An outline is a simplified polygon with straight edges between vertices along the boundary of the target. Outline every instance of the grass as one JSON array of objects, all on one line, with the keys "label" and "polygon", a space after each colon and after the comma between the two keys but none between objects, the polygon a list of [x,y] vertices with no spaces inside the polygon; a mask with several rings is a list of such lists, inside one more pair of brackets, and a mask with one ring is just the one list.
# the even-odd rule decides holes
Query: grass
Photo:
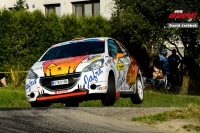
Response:
[{"label": "grass", "polygon": [[[141,104],[135,105],[137,104],[132,104],[130,98],[121,98],[118,100],[116,100],[115,105],[114,103],[113,107],[187,107],[189,103],[190,105],[191,103],[195,104],[200,105],[200,97],[198,96],[180,95],[168,94],[157,92],[149,91],[145,90],[144,97],[144,102]],[[23,108],[30,107],[30,106],[25,95],[25,91],[24,86],[20,87],[0,87],[0,108]],[[81,103],[80,102],[80,107],[103,107],[100,100],[94,100],[92,101],[85,101]],[[54,104],[50,107],[63,107],[63,104],[58,104]]]},{"label": "grass", "polygon": [[185,125],[182,127],[188,131],[193,131],[191,130],[200,131],[200,126],[195,125],[191,124],[187,124],[189,125]]},{"label": "grass", "polygon": [[25,95],[25,89],[21,87],[0,87],[0,108],[17,108],[30,107],[29,102],[28,104],[27,99]]},{"label": "grass", "polygon": [[[132,121],[137,121],[144,122],[144,123],[152,125],[153,124],[157,124],[164,121],[168,121],[174,119],[190,119],[194,120],[196,124],[200,123],[200,106],[192,103],[187,106],[187,108],[174,110],[172,111],[167,111],[153,115],[144,116],[132,118]],[[187,125],[183,125],[182,129],[183,128],[186,129],[188,131],[193,131],[191,130],[200,131],[200,126],[198,125],[189,124]]]},{"label": "grass", "polygon": [[[194,103],[200,105],[200,97],[198,96],[181,95],[177,95],[168,93],[169,94],[157,92],[151,91],[145,91],[144,96],[144,102],[141,104],[135,105],[137,104],[132,104],[130,98],[121,98],[118,100],[116,100],[114,107],[186,107],[189,105],[187,104]],[[93,106],[97,107],[101,107],[104,105],[102,105],[100,100],[94,100],[96,101],[91,101],[83,102],[79,105],[89,107]]]}]

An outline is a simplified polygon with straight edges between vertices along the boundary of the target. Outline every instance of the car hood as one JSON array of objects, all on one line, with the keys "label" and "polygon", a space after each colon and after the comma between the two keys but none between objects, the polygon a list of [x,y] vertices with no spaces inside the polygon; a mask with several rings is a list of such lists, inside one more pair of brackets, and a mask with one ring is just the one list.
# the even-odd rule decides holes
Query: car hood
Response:
[{"label": "car hood", "polygon": [[37,73],[40,77],[47,75],[45,76],[54,76],[59,75],[68,74],[76,72],[82,72],[82,71],[86,66],[90,64],[94,61],[98,59],[103,58],[103,54],[97,54],[95,55],[91,55],[79,56],[67,58],[57,59],[44,61],[42,62],[36,62],[32,67],[32,68],[36,74]]}]

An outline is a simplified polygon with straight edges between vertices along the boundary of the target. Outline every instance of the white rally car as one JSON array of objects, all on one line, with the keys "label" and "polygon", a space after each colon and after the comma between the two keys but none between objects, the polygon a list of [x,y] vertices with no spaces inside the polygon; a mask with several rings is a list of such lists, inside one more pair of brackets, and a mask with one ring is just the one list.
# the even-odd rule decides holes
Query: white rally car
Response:
[{"label": "white rally car", "polygon": [[70,41],[64,42],[54,45],[47,50],[42,56],[30,69],[27,75],[26,80],[26,86],[25,86],[27,98],[32,107],[47,107],[54,103],[63,103],[67,106],[79,106],[80,102],[88,100],[94,100],[101,99],[103,106],[110,106],[114,104],[116,99],[120,97],[130,97],[133,104],[139,104],[143,102],[143,86],[142,75],[140,71],[139,67],[135,59],[131,56],[123,45],[118,41],[114,39],[106,37],[101,37],[99,38],[84,38],[74,39]]}]

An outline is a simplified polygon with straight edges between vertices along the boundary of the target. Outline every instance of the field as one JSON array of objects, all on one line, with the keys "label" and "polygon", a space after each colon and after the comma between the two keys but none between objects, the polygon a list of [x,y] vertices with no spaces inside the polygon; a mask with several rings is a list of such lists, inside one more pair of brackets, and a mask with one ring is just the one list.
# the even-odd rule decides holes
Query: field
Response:
[{"label": "field", "polygon": [[[148,90],[145,90],[144,95],[144,101],[142,104],[136,105],[132,104],[130,99],[128,98],[121,98],[118,100],[116,100],[114,107],[186,107],[190,104],[193,104],[200,105],[200,98],[199,96],[183,95],[178,95],[174,94],[157,92]],[[25,94],[25,90],[23,86],[21,87],[1,87],[0,90],[0,108],[29,108],[30,106],[28,102],[27,101]],[[96,100],[94,101],[87,101],[80,103],[80,106],[83,107],[103,107],[100,100]],[[63,104],[54,104],[50,107],[63,107]]]}]

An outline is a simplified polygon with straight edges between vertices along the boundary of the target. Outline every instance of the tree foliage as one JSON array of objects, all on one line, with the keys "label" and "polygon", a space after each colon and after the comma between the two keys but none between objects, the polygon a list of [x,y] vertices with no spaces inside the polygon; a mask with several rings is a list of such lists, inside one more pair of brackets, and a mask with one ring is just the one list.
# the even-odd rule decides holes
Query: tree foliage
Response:
[{"label": "tree foliage", "polygon": [[19,11],[17,10],[22,10],[26,9],[25,6],[25,2],[27,1],[23,0],[17,0],[16,3],[15,5],[14,3],[14,10]]},{"label": "tree foliage", "polygon": [[[187,71],[192,72],[195,61],[199,61],[200,53],[198,52],[200,47],[199,46],[199,29],[185,28],[173,29],[175,28],[166,28],[167,23],[177,22],[179,23],[187,21],[183,19],[168,19],[169,15],[175,11],[173,10],[185,10],[182,5],[185,5],[191,9],[191,12],[195,12],[200,13],[200,5],[198,0],[191,1],[187,0],[169,0],[171,1],[163,0],[148,0],[144,1],[140,0],[114,0],[116,4],[115,11],[112,15],[112,21],[113,33],[115,38],[119,38],[122,42],[127,42],[131,47],[135,47],[136,45],[148,47],[158,44],[166,45],[166,42],[171,44],[178,50],[177,46],[177,42],[181,42],[185,48],[184,57],[180,55],[183,59],[185,66],[186,64],[185,72]],[[191,22],[195,22],[199,23],[199,14],[197,18],[192,20]],[[124,36],[120,35],[123,34]]]}]

